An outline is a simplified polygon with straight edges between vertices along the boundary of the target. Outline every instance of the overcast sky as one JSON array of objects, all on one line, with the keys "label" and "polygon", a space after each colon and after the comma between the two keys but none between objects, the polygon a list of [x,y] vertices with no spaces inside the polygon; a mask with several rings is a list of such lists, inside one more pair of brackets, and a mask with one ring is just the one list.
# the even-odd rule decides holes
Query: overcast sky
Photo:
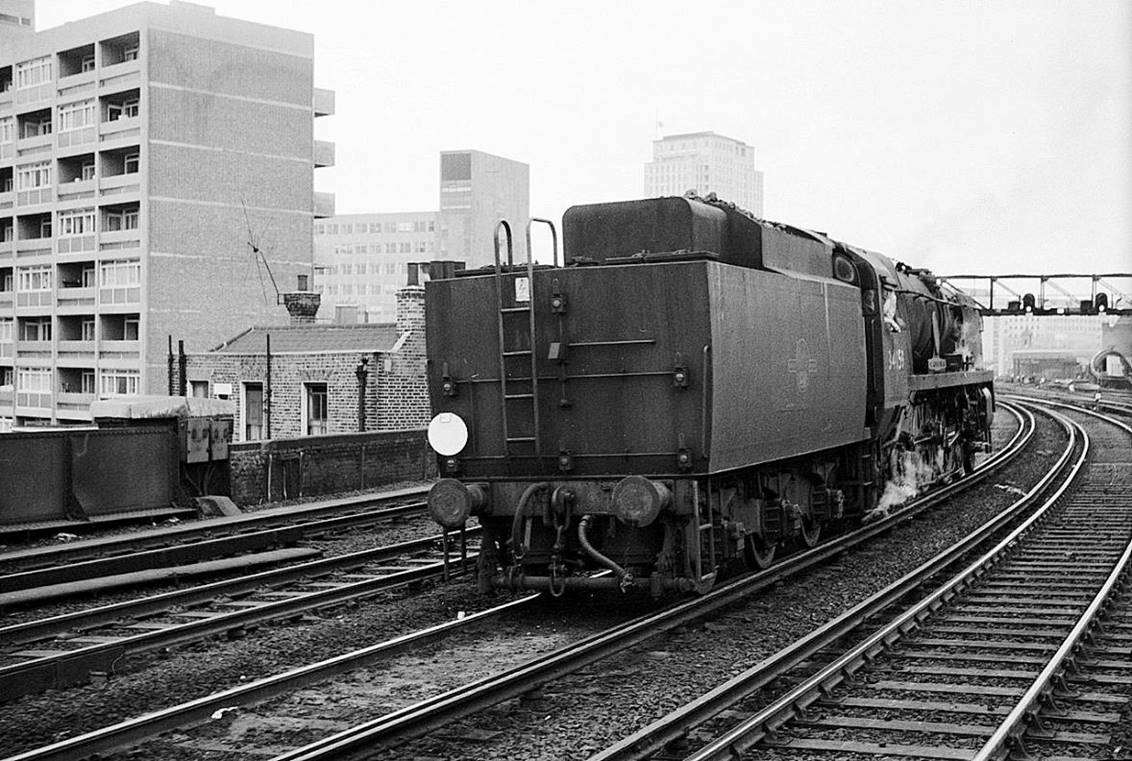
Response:
[{"label": "overcast sky", "polygon": [[[316,136],[337,143],[337,167],[316,170],[316,189],[336,192],[338,213],[436,209],[439,150],[476,148],[530,164],[532,214],[558,219],[570,204],[640,197],[652,140],[662,133],[713,130],[754,146],[757,166],[765,173],[765,217],[812,228],[943,274],[974,272],[1132,271],[1132,2],[1078,0],[829,2],[545,1],[375,2],[328,0],[212,0],[219,14],[314,33],[316,85],[337,91],[336,115],[317,121]],[[37,27],[41,29],[131,3],[126,0],[38,0]]]}]

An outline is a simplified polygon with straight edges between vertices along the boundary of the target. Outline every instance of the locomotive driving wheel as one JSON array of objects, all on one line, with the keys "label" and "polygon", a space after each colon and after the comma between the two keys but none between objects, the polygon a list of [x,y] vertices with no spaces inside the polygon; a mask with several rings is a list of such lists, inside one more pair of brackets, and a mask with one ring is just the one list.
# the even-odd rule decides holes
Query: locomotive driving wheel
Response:
[{"label": "locomotive driving wheel", "polygon": [[821,530],[821,526],[820,522],[810,516],[803,516],[801,520],[801,529],[799,533],[800,542],[807,550],[817,545],[820,539]]},{"label": "locomotive driving wheel", "polygon": [[776,554],[777,544],[766,540],[759,534],[748,534],[745,540],[745,553],[748,566],[758,570],[764,570],[772,565]]}]

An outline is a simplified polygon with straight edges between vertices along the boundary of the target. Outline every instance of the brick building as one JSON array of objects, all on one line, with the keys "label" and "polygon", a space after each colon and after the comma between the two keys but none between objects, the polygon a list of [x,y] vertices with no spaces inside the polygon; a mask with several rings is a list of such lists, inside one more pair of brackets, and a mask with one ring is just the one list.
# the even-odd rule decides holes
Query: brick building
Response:
[{"label": "brick building", "polygon": [[34,31],[34,3],[23,0],[0,1],[0,425],[89,422],[89,404],[95,397],[164,392],[167,335],[185,335],[191,351],[201,351],[228,336],[232,325],[270,322],[281,312],[262,269],[265,262],[280,283],[311,272],[313,219],[333,215],[333,197],[313,192],[314,167],[333,164],[334,144],[314,139],[314,118],[333,113],[333,92],[314,88],[313,35],[217,15],[212,8],[187,2],[139,3],[41,31]]},{"label": "brick building", "polygon": [[[420,429],[428,424],[430,412],[425,376],[424,288],[410,285],[398,291],[396,322],[392,324],[333,325],[313,322],[313,312],[285,326],[251,328],[207,352],[188,354],[185,359],[185,376],[192,395],[233,399],[236,406],[235,441],[243,441],[356,432]],[[270,378],[268,346],[270,340]]]}]

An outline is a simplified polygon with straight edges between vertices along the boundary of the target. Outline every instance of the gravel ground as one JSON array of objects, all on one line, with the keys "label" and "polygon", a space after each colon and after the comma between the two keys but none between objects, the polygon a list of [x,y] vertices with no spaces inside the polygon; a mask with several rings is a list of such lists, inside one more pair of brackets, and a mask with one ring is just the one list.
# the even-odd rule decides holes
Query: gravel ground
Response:
[{"label": "gravel ground", "polygon": [[[403,752],[447,758],[578,758],[603,747],[747,667],[849,607],[934,554],[1006,505],[1048,469],[1059,449],[1060,434],[1044,433],[1035,448],[1041,453],[980,487],[960,505],[938,511],[910,528],[895,531],[869,549],[756,598],[750,604],[701,625],[674,631],[652,642],[638,652],[626,653],[548,686],[537,700],[511,701],[451,729],[457,735],[482,726],[501,733],[475,748],[422,739]],[[91,686],[33,696],[0,706],[0,746],[11,753],[75,734],[363,646],[448,619],[461,610],[471,612],[489,606],[493,600],[475,595],[470,585],[459,583],[414,596],[399,596],[293,626],[266,627],[237,642],[210,641],[169,654],[137,657],[120,664],[123,672],[103,687]],[[412,701],[422,694],[422,685],[437,693],[460,668],[437,656],[416,660],[387,686],[388,696],[379,706],[357,705],[358,720]],[[567,602],[556,619],[544,614],[541,626],[573,627],[579,621],[602,622],[606,615],[578,598]],[[642,602],[618,600],[616,615],[631,615]],[[310,706],[333,697],[333,689],[312,692]],[[498,645],[506,655],[509,642],[503,639]]]}]

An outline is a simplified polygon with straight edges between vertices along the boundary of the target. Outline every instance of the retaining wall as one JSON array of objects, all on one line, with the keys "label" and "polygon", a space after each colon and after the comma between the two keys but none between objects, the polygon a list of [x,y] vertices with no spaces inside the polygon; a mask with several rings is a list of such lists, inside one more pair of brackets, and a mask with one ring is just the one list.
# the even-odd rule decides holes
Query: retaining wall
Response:
[{"label": "retaining wall", "polygon": [[435,456],[428,447],[424,429],[328,435],[230,444],[232,499],[239,505],[248,505],[284,499],[325,495],[435,477],[436,473]]}]

